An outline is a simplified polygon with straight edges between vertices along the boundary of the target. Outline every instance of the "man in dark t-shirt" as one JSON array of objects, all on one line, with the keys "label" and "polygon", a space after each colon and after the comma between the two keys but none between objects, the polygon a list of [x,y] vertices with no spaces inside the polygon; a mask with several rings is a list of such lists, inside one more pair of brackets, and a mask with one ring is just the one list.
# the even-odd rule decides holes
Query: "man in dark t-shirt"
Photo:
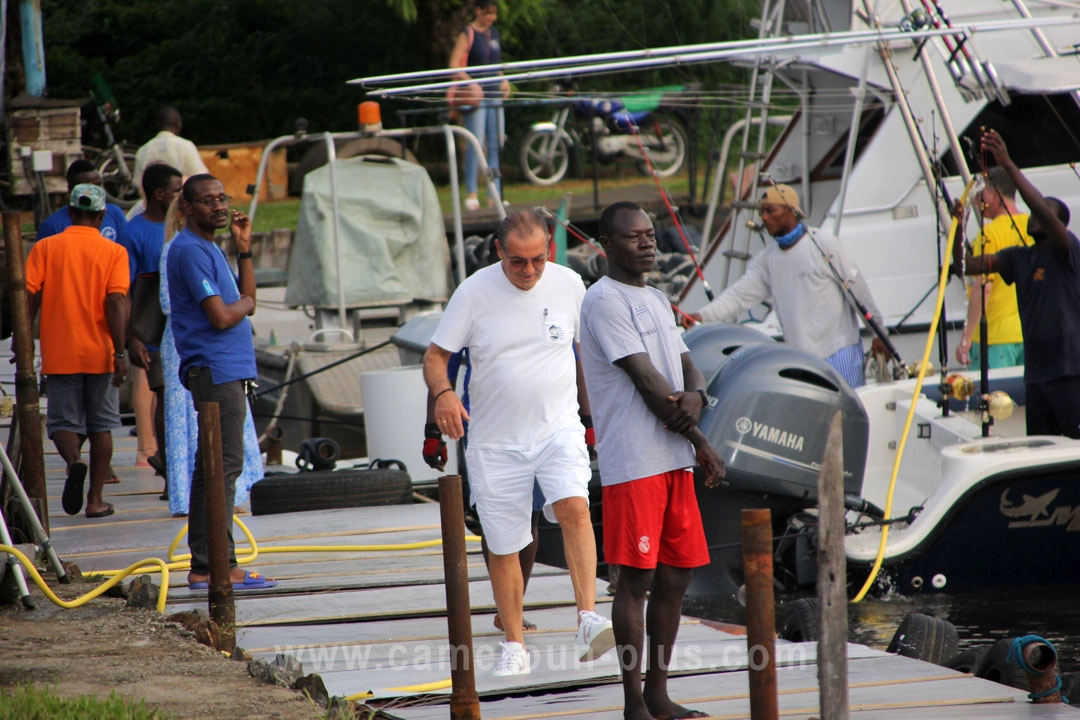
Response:
[{"label": "man in dark t-shirt", "polygon": [[[1067,227],[1070,215],[1067,207],[1057,198],[1045,198],[1024,175],[1009,156],[1004,141],[995,130],[982,133],[982,146],[1010,176],[1031,211],[1028,232],[1035,242],[1032,246],[1006,248],[994,254],[979,257],[967,256],[965,270],[968,275],[998,272],[1006,283],[1016,285],[1018,305],[1025,346],[1026,423],[1028,435],[1063,435],[1080,440],[1080,241]],[[959,268],[960,244],[954,246],[954,262]]]}]

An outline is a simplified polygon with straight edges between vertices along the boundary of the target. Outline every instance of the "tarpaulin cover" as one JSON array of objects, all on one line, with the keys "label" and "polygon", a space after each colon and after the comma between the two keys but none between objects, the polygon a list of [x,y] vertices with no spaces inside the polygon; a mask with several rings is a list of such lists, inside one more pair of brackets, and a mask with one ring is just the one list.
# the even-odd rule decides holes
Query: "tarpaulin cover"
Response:
[{"label": "tarpaulin cover", "polygon": [[[415,300],[442,302],[448,298],[449,251],[443,218],[434,186],[424,168],[401,159],[370,157],[336,160],[342,262],[346,307],[364,307],[407,304]],[[333,201],[330,184],[330,165],[325,165],[306,174],[298,224],[289,265],[286,304],[337,308],[338,271],[334,242]]]}]

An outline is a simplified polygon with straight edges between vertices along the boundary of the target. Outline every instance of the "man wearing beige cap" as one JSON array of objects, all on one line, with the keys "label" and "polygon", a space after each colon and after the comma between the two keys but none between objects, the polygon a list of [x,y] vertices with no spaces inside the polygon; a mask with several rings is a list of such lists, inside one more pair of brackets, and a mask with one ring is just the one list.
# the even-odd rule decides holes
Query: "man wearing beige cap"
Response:
[{"label": "man wearing beige cap", "polygon": [[[103,487],[110,474],[112,454],[112,429],[120,426],[118,386],[122,384],[128,372],[124,347],[129,277],[127,250],[101,235],[99,228],[106,211],[106,193],[99,185],[84,183],[72,187],[67,210],[72,224],[59,233],[36,242],[27,258],[26,273],[30,321],[41,311],[40,334],[43,373],[48,377],[47,431],[68,468],[62,499],[63,510],[72,516],[82,510],[84,484],[89,470],[90,484],[85,511],[88,518],[105,517],[113,513],[113,506],[102,499]],[[89,467],[81,458],[82,444],[90,439]]]},{"label": "man wearing beige cap", "polygon": [[[741,278],[698,313],[691,314],[694,320],[708,322],[734,322],[739,314],[772,297],[785,339],[788,344],[822,358],[838,371],[853,388],[865,384],[864,358],[858,317],[833,269],[883,328],[884,323],[864,277],[833,234],[804,225],[798,194],[790,186],[775,184],[762,193],[759,210],[764,229],[776,241],[754,256]],[[874,353],[889,355],[880,339],[873,338]]]}]

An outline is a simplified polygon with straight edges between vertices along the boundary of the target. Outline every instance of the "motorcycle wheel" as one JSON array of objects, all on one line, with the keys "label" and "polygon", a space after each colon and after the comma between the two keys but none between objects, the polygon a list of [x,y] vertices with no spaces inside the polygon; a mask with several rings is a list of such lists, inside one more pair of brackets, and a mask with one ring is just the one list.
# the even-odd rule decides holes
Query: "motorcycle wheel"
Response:
[{"label": "motorcycle wheel", "polygon": [[[125,180],[121,172],[115,156],[111,150],[106,149],[99,158],[98,170],[102,177],[103,186],[106,192],[107,201],[127,210],[140,200],[141,195],[137,186],[132,179]],[[127,166],[129,176],[135,165],[135,153],[125,148],[124,153],[124,161]]]},{"label": "motorcycle wheel", "polygon": [[558,183],[566,176],[570,162],[570,149],[565,137],[549,131],[532,130],[528,133],[522,141],[519,160],[521,169],[527,180],[534,184],[547,186]]},{"label": "motorcycle wheel", "polygon": [[[678,173],[682,168],[686,159],[688,143],[685,131],[679,122],[665,117],[658,117],[643,123],[640,134],[641,141],[647,150],[654,170],[659,177],[667,177]],[[648,164],[642,160],[638,162],[638,170],[646,176],[650,175]]]}]

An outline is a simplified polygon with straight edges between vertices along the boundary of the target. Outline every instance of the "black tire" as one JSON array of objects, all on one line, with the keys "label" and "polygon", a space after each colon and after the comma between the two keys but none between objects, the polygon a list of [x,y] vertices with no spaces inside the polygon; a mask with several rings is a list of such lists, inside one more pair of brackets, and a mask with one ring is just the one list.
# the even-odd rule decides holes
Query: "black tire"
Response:
[{"label": "black tire", "polygon": [[1029,691],[1029,684],[1027,674],[1018,666],[1014,663],[1008,662],[1007,658],[1013,638],[997,640],[991,647],[975,671],[977,677],[985,679],[1022,690]]},{"label": "black tire", "polygon": [[520,169],[527,180],[534,184],[545,186],[556,184],[566,176],[570,163],[570,148],[565,137],[551,131],[531,130],[522,141],[519,153]]},{"label": "black tire", "polygon": [[794,642],[814,642],[819,639],[818,612],[818,604],[815,598],[800,598],[789,604],[784,614],[779,631],[779,638]]},{"label": "black tire", "polygon": [[[335,144],[335,157],[342,159],[364,155],[401,158],[413,163],[419,163],[414,154],[399,142],[391,138],[375,137],[371,138],[362,138]],[[289,178],[289,194],[301,195],[304,176],[309,172],[326,164],[327,160],[327,150],[325,142],[316,142],[304,154]]]},{"label": "black tire", "polygon": [[[661,116],[644,122],[639,133],[642,144],[647,148],[653,168],[659,177],[668,177],[679,172],[685,163],[687,155],[688,141],[685,131],[680,123],[673,119]],[[641,160],[638,164],[639,171],[646,176],[651,174],[647,164]]]},{"label": "black tire", "polygon": [[397,469],[345,469],[340,470],[269,476],[258,482],[251,488],[251,507],[253,515],[261,515],[327,509],[411,503],[412,497],[412,482],[407,472]]},{"label": "black tire", "polygon": [[957,652],[954,656],[942,664],[942,666],[951,669],[956,670],[963,673],[974,674],[988,653],[990,648],[988,645],[982,645]]},{"label": "black tire", "polygon": [[956,655],[959,641],[957,630],[953,624],[941,619],[919,613],[910,613],[903,618],[886,651],[888,652],[940,665]]}]

